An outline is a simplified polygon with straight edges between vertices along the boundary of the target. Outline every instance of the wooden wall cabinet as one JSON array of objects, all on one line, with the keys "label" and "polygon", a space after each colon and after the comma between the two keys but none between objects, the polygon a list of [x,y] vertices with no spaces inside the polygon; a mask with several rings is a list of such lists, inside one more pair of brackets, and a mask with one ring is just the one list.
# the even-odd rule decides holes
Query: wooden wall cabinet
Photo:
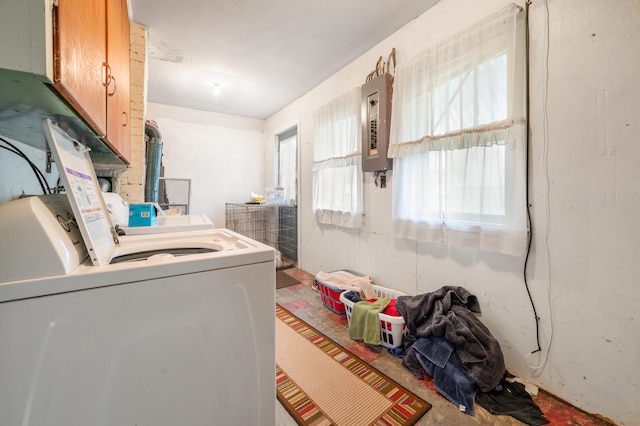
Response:
[{"label": "wooden wall cabinet", "polygon": [[113,150],[127,163],[130,161],[130,129],[129,122],[130,110],[129,65],[129,20],[126,0],[58,0],[53,10],[53,23],[54,69],[53,86],[106,143]]},{"label": "wooden wall cabinet", "polygon": [[47,149],[41,122],[46,117],[56,121],[72,135],[90,148],[93,163],[125,168],[130,159],[129,17],[126,0],[12,0],[0,2],[0,118],[0,134],[40,149]]},{"label": "wooden wall cabinet", "polygon": [[130,22],[126,0],[109,0],[107,4],[107,62],[111,71],[112,80],[107,91],[107,137],[114,149],[120,153],[128,164],[131,158],[130,92]]}]

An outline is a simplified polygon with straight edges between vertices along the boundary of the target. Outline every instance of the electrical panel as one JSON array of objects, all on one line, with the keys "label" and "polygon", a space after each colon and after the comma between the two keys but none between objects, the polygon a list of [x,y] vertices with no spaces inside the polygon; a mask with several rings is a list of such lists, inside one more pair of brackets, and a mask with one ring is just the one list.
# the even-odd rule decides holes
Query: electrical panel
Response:
[{"label": "electrical panel", "polygon": [[386,171],[392,169],[392,160],[387,157],[389,141],[392,91],[392,76],[387,73],[378,76],[365,83],[362,87],[362,171],[369,172]]}]

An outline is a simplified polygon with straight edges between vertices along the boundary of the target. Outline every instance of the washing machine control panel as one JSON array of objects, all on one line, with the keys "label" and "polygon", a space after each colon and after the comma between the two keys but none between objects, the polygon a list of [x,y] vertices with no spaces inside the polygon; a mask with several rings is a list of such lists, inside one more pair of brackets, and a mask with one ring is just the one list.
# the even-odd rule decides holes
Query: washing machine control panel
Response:
[{"label": "washing machine control panel", "polygon": [[42,202],[43,206],[47,208],[51,214],[55,217],[61,228],[67,235],[51,230],[59,238],[63,238],[63,236],[69,239],[71,244],[75,246],[80,250],[86,253],[86,249],[84,245],[78,224],[72,211],[66,195],[54,195],[50,196],[43,196],[39,197]]},{"label": "washing machine control panel", "polygon": [[16,200],[0,205],[0,235],[13,243],[0,245],[0,268],[3,272],[0,277],[1,282],[65,274],[72,271],[86,260],[88,254],[85,244],[66,195],[60,194],[34,196]]}]

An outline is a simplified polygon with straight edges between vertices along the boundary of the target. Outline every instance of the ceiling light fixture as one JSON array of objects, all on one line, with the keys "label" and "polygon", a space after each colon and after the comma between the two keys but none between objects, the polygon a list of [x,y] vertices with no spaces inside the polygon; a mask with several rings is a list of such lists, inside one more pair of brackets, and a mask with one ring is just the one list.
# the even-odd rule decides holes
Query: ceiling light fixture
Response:
[{"label": "ceiling light fixture", "polygon": [[217,82],[214,83],[213,93],[216,97],[220,95],[221,93],[221,83]]}]

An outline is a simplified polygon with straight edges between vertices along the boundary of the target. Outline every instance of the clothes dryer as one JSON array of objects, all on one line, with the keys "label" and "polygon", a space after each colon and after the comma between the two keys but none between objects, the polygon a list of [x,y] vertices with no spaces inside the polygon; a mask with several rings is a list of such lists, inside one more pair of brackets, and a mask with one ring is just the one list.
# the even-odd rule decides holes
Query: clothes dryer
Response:
[{"label": "clothes dryer", "polygon": [[108,192],[102,194],[106,204],[107,209],[113,225],[117,225],[124,235],[142,235],[160,233],[195,231],[213,229],[214,225],[207,215],[203,214],[173,215],[166,215],[162,213],[158,215],[156,224],[151,226],[128,226],[129,210],[128,204],[118,193]]}]

